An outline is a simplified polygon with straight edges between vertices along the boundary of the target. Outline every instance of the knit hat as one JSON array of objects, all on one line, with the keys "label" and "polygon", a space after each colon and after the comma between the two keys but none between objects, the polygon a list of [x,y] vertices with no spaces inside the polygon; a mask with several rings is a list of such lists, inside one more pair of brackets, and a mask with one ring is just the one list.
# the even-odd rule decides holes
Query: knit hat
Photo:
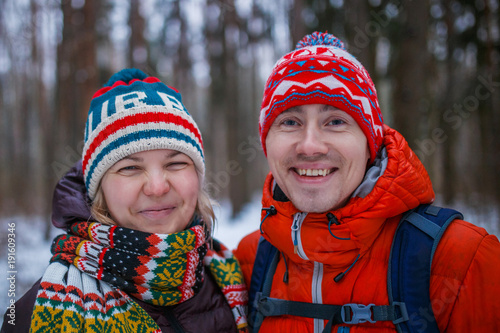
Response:
[{"label": "knit hat", "polygon": [[346,51],[343,42],[331,34],[315,32],[304,37],[297,45],[295,50],[283,56],[275,65],[265,87],[259,122],[259,128],[261,143],[266,154],[266,137],[271,126],[278,115],[291,107],[309,104],[323,104],[333,106],[346,112],[355,119],[368,140],[370,153],[370,162],[373,162],[383,140],[383,120],[379,105],[375,87],[368,73],[358,60]]},{"label": "knit hat", "polygon": [[105,86],[96,92],[92,99],[85,129],[82,167],[88,195],[93,200],[101,179],[109,168],[125,157],[138,152],[159,149],[169,149],[182,152],[192,159],[202,182],[204,177],[205,167],[202,138],[199,130],[195,122],[182,103],[180,92],[167,86],[154,77],[149,77],[141,71],[136,69],[125,69],[112,76]]}]

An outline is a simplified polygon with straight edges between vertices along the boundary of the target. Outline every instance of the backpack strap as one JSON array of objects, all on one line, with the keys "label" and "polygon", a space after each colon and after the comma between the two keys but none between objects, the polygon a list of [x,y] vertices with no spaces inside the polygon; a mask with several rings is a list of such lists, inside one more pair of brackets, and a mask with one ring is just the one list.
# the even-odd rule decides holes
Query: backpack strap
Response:
[{"label": "backpack strap", "polygon": [[275,316],[288,315],[328,320],[323,332],[330,332],[334,324],[356,324],[368,322],[374,323],[378,321],[398,321],[409,320],[404,307],[400,304],[396,303],[392,305],[382,305],[378,306],[373,304],[368,305],[352,303],[342,305],[320,304],[285,300],[267,297],[258,294],[257,299],[258,304],[256,307],[257,311],[264,317],[269,316]]},{"label": "backpack strap", "polygon": [[441,238],[449,224],[455,219],[463,219],[462,214],[455,210],[429,205],[421,205],[414,210],[409,211],[401,220],[394,237],[390,255],[387,281],[390,304],[401,303],[405,304],[410,320],[395,322],[398,332],[439,332],[432,308],[429,290],[432,260],[436,249]]},{"label": "backpack strap", "polygon": [[[264,285],[269,269],[271,272],[271,284],[272,282],[272,277],[276,268],[278,258],[274,258],[280,255],[276,247],[275,247],[261,236],[259,240],[257,251],[253,267],[249,291],[249,301],[248,305],[249,321],[250,326],[255,326],[257,320],[258,314],[256,310],[256,299],[257,293],[261,293],[264,289]],[[260,318],[259,328],[263,319],[264,318]],[[269,287],[269,293],[270,291],[270,285]],[[258,330],[254,330],[256,333]],[[269,268],[275,266],[271,269]]]},{"label": "backpack strap", "polygon": [[[329,320],[323,331],[324,332],[331,332],[332,326],[338,324],[355,324],[367,322],[386,321],[398,322],[404,320],[408,320],[404,306],[396,302],[390,305],[377,306],[373,304],[366,305],[353,303],[341,305],[319,304],[278,299],[269,297],[270,295],[274,274],[280,257],[280,254],[274,246],[261,237],[258,248],[252,276],[249,296],[251,307],[249,321],[254,333],[258,332],[265,317],[270,316],[288,315]],[[258,266],[265,263],[269,263],[266,267]]]}]

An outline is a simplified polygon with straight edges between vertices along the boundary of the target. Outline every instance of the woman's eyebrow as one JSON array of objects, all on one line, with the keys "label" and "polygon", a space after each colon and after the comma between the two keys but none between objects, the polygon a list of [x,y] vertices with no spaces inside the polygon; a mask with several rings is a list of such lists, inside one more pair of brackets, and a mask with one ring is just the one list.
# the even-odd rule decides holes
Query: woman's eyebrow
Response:
[{"label": "woman's eyebrow", "polygon": [[169,152],[164,155],[168,158],[171,158],[176,156],[180,154],[182,154],[182,152],[175,150],[173,150]]},{"label": "woman's eyebrow", "polygon": [[130,160],[136,162],[142,162],[143,160],[142,158],[138,157],[131,156],[127,156],[122,159],[123,160]]}]

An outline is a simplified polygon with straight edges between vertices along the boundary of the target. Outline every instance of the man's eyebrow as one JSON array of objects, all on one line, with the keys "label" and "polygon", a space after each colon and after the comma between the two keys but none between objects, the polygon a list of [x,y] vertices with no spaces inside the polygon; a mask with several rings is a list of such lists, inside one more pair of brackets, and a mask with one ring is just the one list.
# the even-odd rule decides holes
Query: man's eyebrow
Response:
[{"label": "man's eyebrow", "polygon": [[[281,114],[286,113],[292,112],[303,113],[304,111],[304,109],[302,105],[298,105],[300,106],[294,106],[282,112]],[[321,107],[320,112],[333,111],[343,111],[338,108],[331,105],[328,105],[326,104]]]},{"label": "man's eyebrow", "polygon": [[293,106],[286,110],[281,113],[282,114],[289,113],[293,112],[302,113],[304,112],[302,106]]},{"label": "man's eyebrow", "polygon": [[341,110],[331,105],[326,105],[325,103],[321,109],[322,112],[327,111],[333,110],[333,111],[337,110]]}]

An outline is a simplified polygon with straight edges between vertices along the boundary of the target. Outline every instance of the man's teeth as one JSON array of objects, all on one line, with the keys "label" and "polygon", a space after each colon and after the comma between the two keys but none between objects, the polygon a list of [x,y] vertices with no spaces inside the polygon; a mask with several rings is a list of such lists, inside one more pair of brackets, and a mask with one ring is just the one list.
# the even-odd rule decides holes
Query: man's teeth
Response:
[{"label": "man's teeth", "polygon": [[325,176],[331,173],[331,169],[296,169],[298,174],[301,176]]}]

